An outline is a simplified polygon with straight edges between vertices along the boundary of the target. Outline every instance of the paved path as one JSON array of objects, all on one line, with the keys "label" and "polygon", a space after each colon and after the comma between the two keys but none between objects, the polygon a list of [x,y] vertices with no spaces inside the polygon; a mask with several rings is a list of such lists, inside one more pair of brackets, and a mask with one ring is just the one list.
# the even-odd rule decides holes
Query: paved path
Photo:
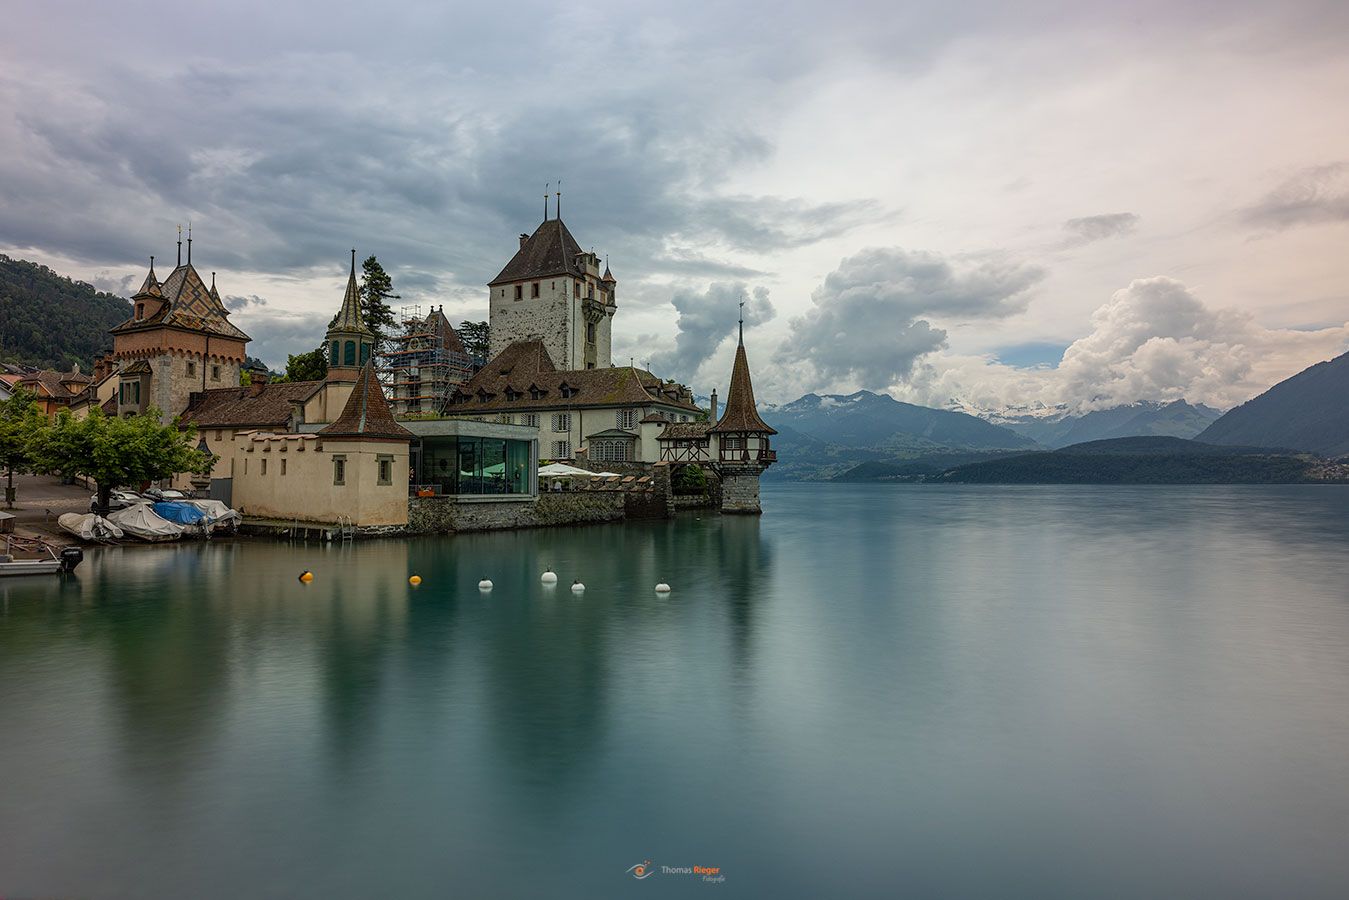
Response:
[{"label": "paved path", "polygon": [[[60,530],[57,521],[59,515],[69,512],[87,512],[93,490],[77,484],[65,486],[58,477],[35,475],[15,475],[16,502],[14,508],[10,509],[0,502],[0,510],[16,516],[16,533],[24,536],[41,538],[55,544],[70,544],[75,543],[68,534]],[[0,477],[0,485],[8,484]]]}]

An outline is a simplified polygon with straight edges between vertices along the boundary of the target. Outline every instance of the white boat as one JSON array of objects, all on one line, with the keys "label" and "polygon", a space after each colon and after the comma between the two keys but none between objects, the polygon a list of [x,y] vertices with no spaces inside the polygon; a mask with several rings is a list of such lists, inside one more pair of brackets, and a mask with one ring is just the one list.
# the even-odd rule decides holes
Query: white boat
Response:
[{"label": "white boat", "polygon": [[58,525],[67,532],[86,541],[110,542],[125,537],[122,529],[108,520],[95,514],[66,513],[58,517]]},{"label": "white boat", "polygon": [[[5,552],[0,554],[0,576],[18,576],[56,573],[73,571],[83,559],[82,551],[75,547],[64,548],[58,555],[52,546],[40,540],[8,536],[5,543]],[[31,555],[26,557],[15,557],[15,551]]]},{"label": "white boat", "polygon": [[183,527],[167,520],[155,513],[149,504],[140,504],[112,512],[108,516],[108,521],[122,529],[125,533],[142,540],[151,541],[168,541],[180,539],[184,531]]}]

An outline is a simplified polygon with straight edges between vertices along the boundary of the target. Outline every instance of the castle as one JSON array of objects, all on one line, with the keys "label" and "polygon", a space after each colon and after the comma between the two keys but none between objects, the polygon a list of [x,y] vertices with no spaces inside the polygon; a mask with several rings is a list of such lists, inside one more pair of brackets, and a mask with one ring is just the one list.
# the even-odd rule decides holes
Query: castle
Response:
[{"label": "castle", "polygon": [[[231,323],[212,276],[209,287],[192,264],[192,235],[171,274],[160,282],[152,262],[127,320],[112,329],[114,351],[96,361],[93,381],[70,406],[77,416],[98,405],[109,415],[131,415],[157,408],[166,422],[177,418],[198,428],[201,450],[218,457],[208,479],[212,496],[236,504],[252,518],[333,522],[348,517],[364,527],[405,526],[409,519],[409,499],[531,504],[538,500],[538,464],[550,460],[613,467],[703,465],[720,476],[723,511],[759,512],[758,477],[775,460],[768,439],[774,432],[757,416],[742,331],[725,411],[718,420],[715,390],[711,417],[694,402],[690,388],[634,366],[614,366],[610,356],[617,281],[595,254],[583,251],[560,218],[546,218],[532,235],[522,235],[518,251],[488,286],[492,357],[437,410],[420,407],[431,373],[421,372],[428,360],[463,352],[442,312],[417,321],[395,353],[412,354],[395,366],[392,407],[376,371],[376,333],[363,321],[353,252],[344,296],[323,337],[327,374],[322,380],[271,382],[258,373],[241,385],[249,336]],[[492,521],[522,523],[530,516],[499,512]]]}]

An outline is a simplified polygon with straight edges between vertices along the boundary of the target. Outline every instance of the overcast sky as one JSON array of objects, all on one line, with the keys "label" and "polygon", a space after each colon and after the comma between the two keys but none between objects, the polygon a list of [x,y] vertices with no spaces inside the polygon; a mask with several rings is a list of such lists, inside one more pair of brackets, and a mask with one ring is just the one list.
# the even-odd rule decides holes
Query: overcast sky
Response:
[{"label": "overcast sky", "polygon": [[807,391],[883,390],[928,405],[1104,404],[1184,397],[1226,408],[1349,346],[1349,61],[1349,5],[1342,2],[801,3],[515,4],[233,2],[217,13],[193,3],[18,1],[0,32],[0,249],[129,295],[155,253],[162,277],[171,267],[177,223],[194,223],[194,264],[216,276],[256,354],[274,366],[315,345],[340,302],[350,248],[380,257],[408,304],[443,305],[451,318],[486,318],[486,285],[543,216],[544,183],[562,180],[563,217],[582,245],[609,257],[619,284],[614,350],[707,392],[728,381],[738,300],[747,299],[747,339],[760,397],[784,401]]}]

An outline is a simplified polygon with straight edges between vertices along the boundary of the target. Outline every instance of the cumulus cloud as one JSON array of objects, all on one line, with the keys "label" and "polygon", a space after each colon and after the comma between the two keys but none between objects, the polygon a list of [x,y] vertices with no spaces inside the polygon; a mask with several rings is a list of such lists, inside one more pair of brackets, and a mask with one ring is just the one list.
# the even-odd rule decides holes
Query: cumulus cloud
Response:
[{"label": "cumulus cloud", "polygon": [[699,368],[720,345],[734,334],[742,302],[746,326],[754,326],[771,321],[776,314],[767,289],[762,287],[749,288],[744,282],[716,282],[701,293],[689,290],[676,292],[670,301],[678,313],[674,349],[651,355],[650,364],[659,374],[690,382]]},{"label": "cumulus cloud", "polygon": [[1117,292],[1091,315],[1091,332],[1068,346],[1056,368],[1025,369],[1002,365],[981,357],[935,357],[925,362],[907,384],[897,386],[900,393],[919,402],[942,405],[956,398],[976,407],[991,409],[1042,402],[1048,405],[1064,404],[1078,410],[1102,408],[1142,400],[1186,400],[1223,408],[1232,407],[1310,365],[1344,352],[1349,346],[1349,323],[1308,330],[1264,328],[1245,312],[1229,307],[1210,308],[1186,285],[1169,277],[1139,279]]},{"label": "cumulus cloud", "polygon": [[961,319],[1005,317],[1025,310],[1030,290],[1045,274],[1036,266],[993,262],[959,265],[938,254],[893,248],[871,248],[843,260],[812,295],[813,307],[803,316],[792,319],[792,331],[775,356],[779,365],[810,365],[823,383],[848,382],[867,388],[882,388],[907,379],[917,360],[946,346],[947,331],[933,325],[929,319]]},{"label": "cumulus cloud", "polygon": [[1072,245],[1080,245],[1125,235],[1135,230],[1139,221],[1139,216],[1131,212],[1122,212],[1070,219],[1064,222],[1064,228],[1069,234],[1068,242]]},{"label": "cumulus cloud", "polygon": [[1281,183],[1257,202],[1244,211],[1243,218],[1248,224],[1271,230],[1280,230],[1301,225],[1349,221],[1349,166],[1343,162],[1306,168]]}]

